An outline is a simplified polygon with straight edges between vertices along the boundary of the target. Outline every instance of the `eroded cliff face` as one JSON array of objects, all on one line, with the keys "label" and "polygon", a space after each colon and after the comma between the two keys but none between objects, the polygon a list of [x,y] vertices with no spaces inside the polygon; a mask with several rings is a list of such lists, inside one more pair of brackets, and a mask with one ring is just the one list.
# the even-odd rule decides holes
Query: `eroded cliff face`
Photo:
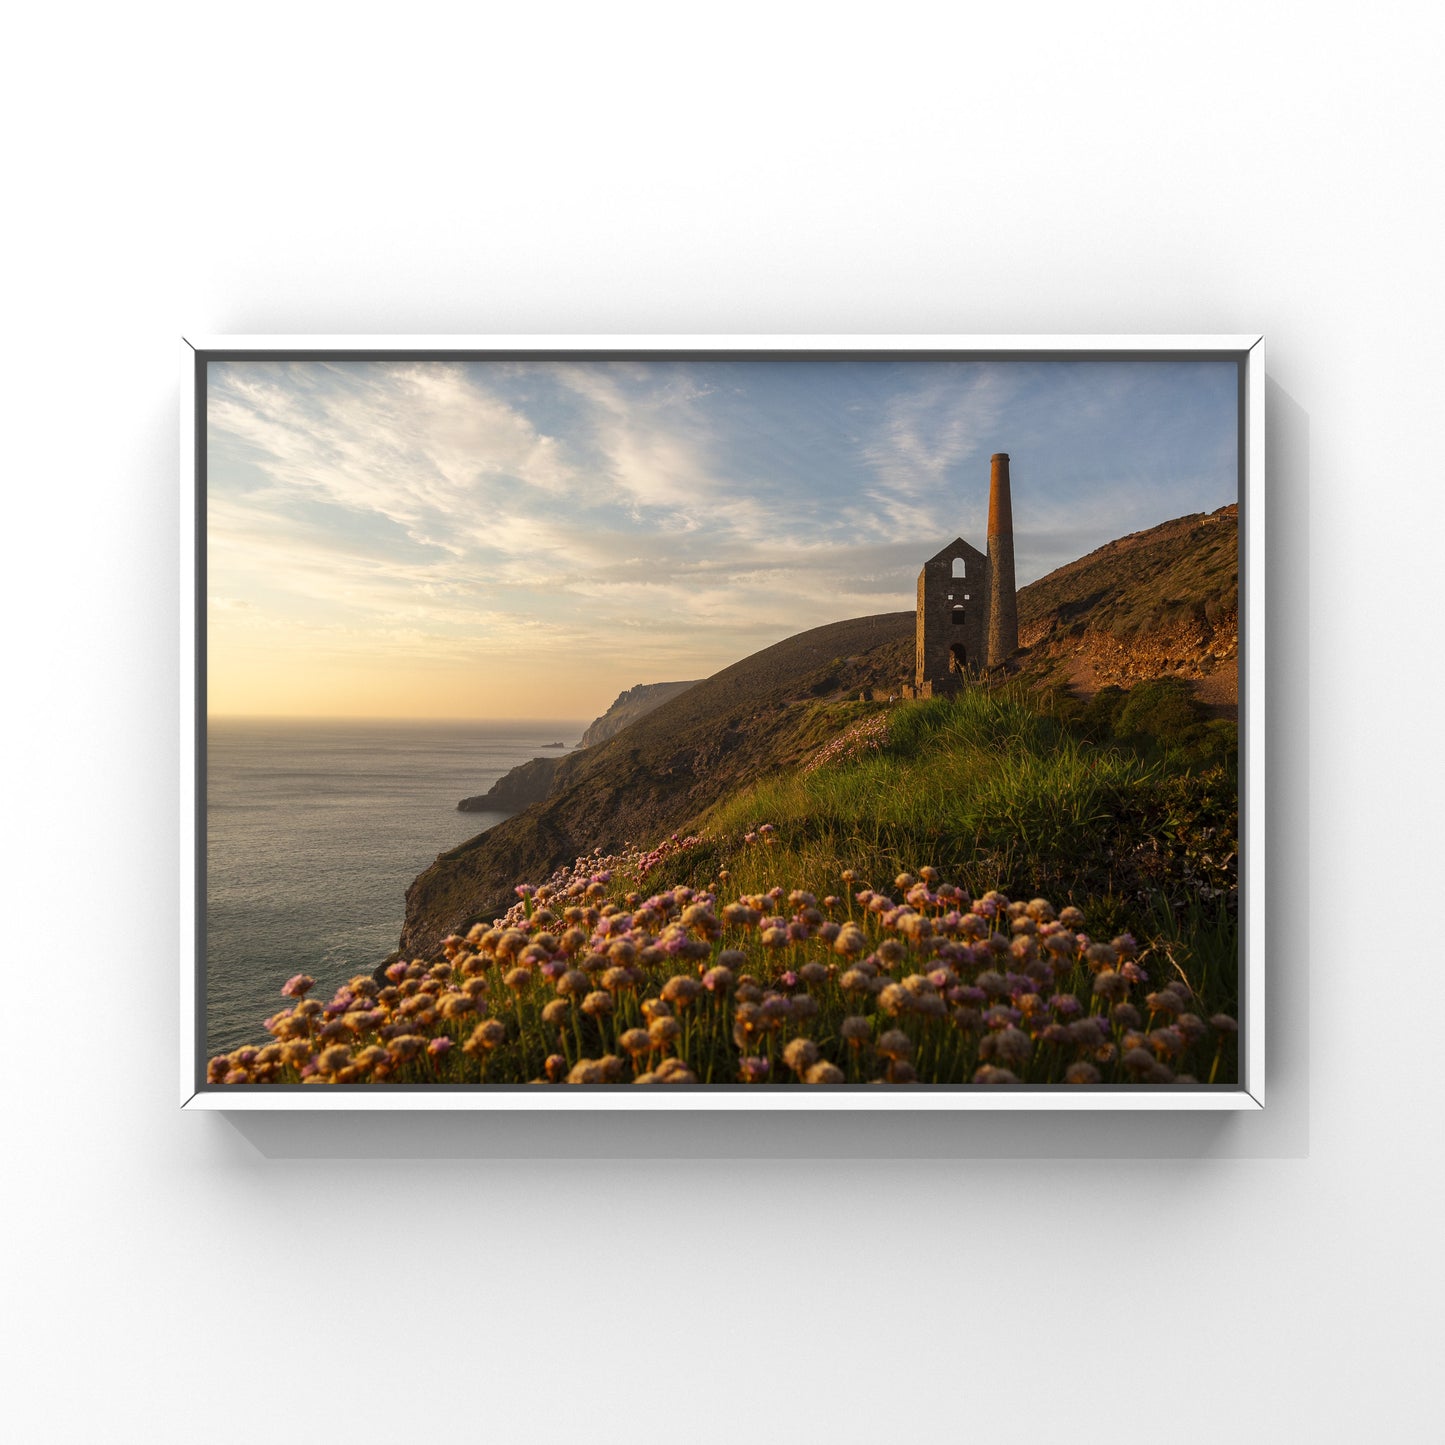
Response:
[{"label": "eroded cliff face", "polygon": [[584,733],[579,745],[584,748],[598,745],[614,736],[624,728],[696,684],[695,681],[668,682],[637,685],[622,692],[604,714],[593,721]]}]

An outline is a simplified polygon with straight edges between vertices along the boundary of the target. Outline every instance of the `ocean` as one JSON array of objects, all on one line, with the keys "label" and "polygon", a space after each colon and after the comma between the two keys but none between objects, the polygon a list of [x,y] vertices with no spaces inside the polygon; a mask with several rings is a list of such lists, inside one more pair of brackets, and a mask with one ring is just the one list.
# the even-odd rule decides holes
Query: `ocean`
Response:
[{"label": "ocean", "polygon": [[536,756],[562,756],[550,742],[576,743],[587,721],[489,722],[210,719],[207,730],[206,1025],[208,1054],[266,1039],[261,1021],[284,1003],[278,991],[290,974],[307,972],[325,997],[354,973],[370,970],[395,948],[403,921],[405,889],[438,855],[503,820],[503,813],[460,813],[455,804],[464,797],[483,793],[509,769]]}]

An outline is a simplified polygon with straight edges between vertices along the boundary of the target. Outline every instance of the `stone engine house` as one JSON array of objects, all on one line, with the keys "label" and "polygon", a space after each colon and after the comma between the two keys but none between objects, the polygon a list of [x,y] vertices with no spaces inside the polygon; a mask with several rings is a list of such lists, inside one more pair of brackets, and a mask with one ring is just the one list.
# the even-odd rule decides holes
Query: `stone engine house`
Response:
[{"label": "stone engine house", "polygon": [[959,537],[923,564],[917,583],[916,657],[914,684],[904,694],[927,698],[953,691],[966,679],[1002,665],[1019,648],[1009,461],[1007,453],[992,456],[986,554]]}]

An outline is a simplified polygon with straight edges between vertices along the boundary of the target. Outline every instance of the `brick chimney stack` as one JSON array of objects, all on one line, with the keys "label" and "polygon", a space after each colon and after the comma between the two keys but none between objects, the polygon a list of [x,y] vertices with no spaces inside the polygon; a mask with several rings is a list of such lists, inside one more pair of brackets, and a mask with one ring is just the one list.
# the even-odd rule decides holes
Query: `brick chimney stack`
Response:
[{"label": "brick chimney stack", "polygon": [[1008,453],[992,455],[987,543],[990,585],[990,598],[987,667],[1000,667],[1018,648],[1018,628],[1015,577],[1013,531]]}]

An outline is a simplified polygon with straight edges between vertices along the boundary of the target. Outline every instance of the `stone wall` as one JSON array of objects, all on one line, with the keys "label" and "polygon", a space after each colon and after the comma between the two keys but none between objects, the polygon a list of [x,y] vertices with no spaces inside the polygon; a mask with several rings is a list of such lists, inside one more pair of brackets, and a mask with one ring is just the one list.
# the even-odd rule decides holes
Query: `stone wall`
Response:
[{"label": "stone wall", "polygon": [[[926,562],[918,577],[917,602],[915,687],[920,696],[933,696],[953,689],[961,681],[954,650],[960,648],[969,671],[980,672],[985,665],[989,630],[989,563],[985,554],[959,538]],[[952,575],[955,558],[963,561],[965,574],[961,579]]]}]

